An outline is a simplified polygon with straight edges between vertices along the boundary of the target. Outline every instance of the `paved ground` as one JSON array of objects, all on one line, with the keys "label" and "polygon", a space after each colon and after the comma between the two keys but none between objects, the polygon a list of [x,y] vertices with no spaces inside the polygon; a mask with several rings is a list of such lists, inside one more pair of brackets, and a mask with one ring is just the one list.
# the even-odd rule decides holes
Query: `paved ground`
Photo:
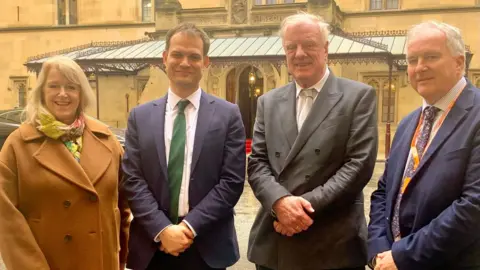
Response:
[{"label": "paved ground", "polygon": [[[248,184],[246,184],[244,193],[241,198],[236,208],[237,215],[235,220],[239,241],[241,256],[240,261],[228,270],[254,270],[254,265],[247,261],[246,255],[249,232],[259,205]],[[370,194],[375,190],[377,182],[384,169],[384,163],[381,162],[376,165],[373,177],[364,190],[365,198],[365,211],[368,221],[368,213],[370,205]],[[0,270],[5,270],[5,267],[0,259]]]},{"label": "paved ground", "polygon": [[[254,196],[249,185],[247,183],[243,194],[236,208],[236,216],[235,223],[239,240],[240,251],[241,255],[240,261],[228,270],[253,270],[255,269],[254,265],[247,260],[246,256],[249,232],[255,217],[256,211],[258,208],[259,203]],[[365,211],[368,223],[368,216],[370,205],[370,195],[376,188],[377,182],[384,170],[384,163],[379,161],[376,165],[372,179],[364,189],[365,201]]]}]

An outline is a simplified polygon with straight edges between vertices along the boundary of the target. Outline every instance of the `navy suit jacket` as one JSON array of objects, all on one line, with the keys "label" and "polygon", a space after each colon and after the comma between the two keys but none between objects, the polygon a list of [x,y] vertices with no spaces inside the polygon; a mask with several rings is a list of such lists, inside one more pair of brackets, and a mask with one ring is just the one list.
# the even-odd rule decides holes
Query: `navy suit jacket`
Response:
[{"label": "navy suit jacket", "polygon": [[387,161],[384,173],[378,184],[378,189],[372,194],[369,230],[368,251],[370,259],[382,251],[392,250],[394,260],[399,270],[458,269],[480,269],[480,90],[468,83],[432,141],[403,196],[400,210],[401,240],[394,242],[392,237],[391,222],[395,202],[401,184],[412,138],[421,114],[421,109],[416,110],[400,122],[395,135],[390,156]]},{"label": "navy suit jacket", "polygon": [[[234,207],[243,191],[245,178],[245,132],[238,106],[210,95],[202,91],[195,135],[189,190],[189,203],[190,211],[184,219],[193,227],[197,235],[194,241],[204,261],[212,268],[224,268],[234,264],[239,258],[238,244],[234,224]],[[129,115],[125,146],[125,152],[122,166],[125,176],[122,185],[134,217],[130,230],[128,267],[136,270],[146,268],[159,246],[154,239],[159,232],[172,223],[169,219],[170,200],[164,138],[164,125],[167,96],[134,108]]]}]

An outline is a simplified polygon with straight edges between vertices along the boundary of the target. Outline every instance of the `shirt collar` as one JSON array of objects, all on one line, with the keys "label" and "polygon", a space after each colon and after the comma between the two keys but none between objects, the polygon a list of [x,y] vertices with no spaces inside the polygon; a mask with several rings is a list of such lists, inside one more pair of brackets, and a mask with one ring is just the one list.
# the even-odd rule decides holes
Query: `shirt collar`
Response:
[{"label": "shirt collar", "polygon": [[[309,88],[313,88],[319,93],[323,87],[330,73],[328,67],[329,66],[326,66],[324,75],[323,76],[321,80]],[[304,89],[296,82],[295,81],[296,87],[296,97],[298,98],[302,89]]]},{"label": "shirt collar", "polygon": [[[462,77],[454,86],[449,92],[434,104],[432,105],[435,107],[443,111],[447,110],[450,104],[465,87],[467,83],[465,78],[462,75]],[[423,102],[422,110],[429,105],[424,99]]]},{"label": "shirt collar", "polygon": [[[200,108],[199,107],[200,101],[202,91],[200,87],[198,89],[185,99],[189,101],[194,107],[196,109]],[[178,103],[178,102],[183,99],[176,95],[169,87],[168,92],[167,102],[172,110],[175,108]]]}]

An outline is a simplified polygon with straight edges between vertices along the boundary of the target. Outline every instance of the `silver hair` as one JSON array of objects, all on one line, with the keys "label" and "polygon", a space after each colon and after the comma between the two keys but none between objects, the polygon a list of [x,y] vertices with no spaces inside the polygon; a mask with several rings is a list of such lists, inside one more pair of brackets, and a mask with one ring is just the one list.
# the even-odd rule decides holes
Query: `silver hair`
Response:
[{"label": "silver hair", "polygon": [[86,108],[95,103],[95,97],[85,74],[79,65],[73,60],[64,56],[55,56],[45,61],[43,64],[37,80],[37,84],[30,94],[27,105],[24,112],[26,117],[25,122],[36,125],[40,113],[48,112],[45,106],[43,98],[43,90],[45,86],[48,75],[51,69],[55,68],[69,81],[80,86],[80,102],[78,112],[84,112]]},{"label": "silver hair", "polygon": [[453,56],[459,56],[461,55],[465,57],[466,50],[465,49],[465,44],[461,35],[461,31],[456,27],[445,23],[434,21],[427,21],[419,24],[415,25],[408,31],[406,43],[408,47],[408,45],[410,40],[416,36],[421,35],[421,31],[426,29],[430,29],[434,28],[444,33],[446,37],[446,44],[448,49]]},{"label": "silver hair", "polygon": [[323,18],[319,16],[300,11],[299,13],[287,17],[282,21],[279,32],[279,35],[283,40],[286,28],[289,26],[294,25],[300,23],[310,22],[318,25],[321,36],[324,42],[328,42],[328,36],[330,32],[329,29],[330,28],[329,24],[325,22]]}]

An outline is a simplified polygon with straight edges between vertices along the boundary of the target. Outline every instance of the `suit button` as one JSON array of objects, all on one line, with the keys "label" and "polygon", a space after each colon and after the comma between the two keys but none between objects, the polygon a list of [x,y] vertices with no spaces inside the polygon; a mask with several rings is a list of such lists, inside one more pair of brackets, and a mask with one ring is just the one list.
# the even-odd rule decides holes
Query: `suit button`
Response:
[{"label": "suit button", "polygon": [[64,236],[64,242],[68,243],[68,242],[72,241],[72,236],[68,234]]},{"label": "suit button", "polygon": [[71,206],[71,202],[67,200],[63,202],[64,209],[65,208],[69,208]]},{"label": "suit button", "polygon": [[311,176],[309,175],[305,175],[305,178],[306,180],[310,179]]},{"label": "suit button", "polygon": [[275,155],[277,158],[280,157],[280,152],[275,152]]},{"label": "suit button", "polygon": [[193,176],[190,180],[191,182],[195,180],[194,179]]},{"label": "suit button", "polygon": [[89,200],[92,202],[97,202],[98,199],[96,195],[92,194],[90,195],[89,196]]},{"label": "suit button", "polygon": [[315,151],[315,152],[318,156],[320,153],[320,149],[316,148]]}]

